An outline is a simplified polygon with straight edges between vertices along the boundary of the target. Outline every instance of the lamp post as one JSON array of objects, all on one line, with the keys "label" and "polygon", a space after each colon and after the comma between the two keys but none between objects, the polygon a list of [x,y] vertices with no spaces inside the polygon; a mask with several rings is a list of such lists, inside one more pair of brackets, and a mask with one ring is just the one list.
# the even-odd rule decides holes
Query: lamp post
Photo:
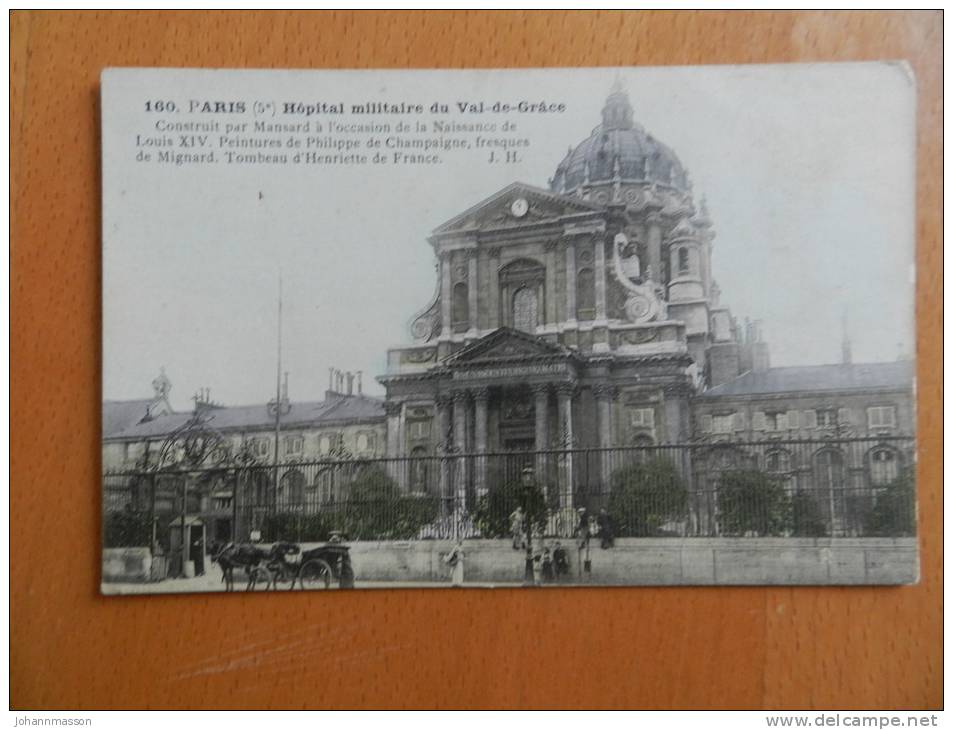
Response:
[{"label": "lamp post", "polygon": [[521,473],[521,493],[523,506],[526,541],[526,550],[524,576],[524,586],[535,586],[533,563],[531,509],[535,488],[534,471],[532,467],[525,467]]}]

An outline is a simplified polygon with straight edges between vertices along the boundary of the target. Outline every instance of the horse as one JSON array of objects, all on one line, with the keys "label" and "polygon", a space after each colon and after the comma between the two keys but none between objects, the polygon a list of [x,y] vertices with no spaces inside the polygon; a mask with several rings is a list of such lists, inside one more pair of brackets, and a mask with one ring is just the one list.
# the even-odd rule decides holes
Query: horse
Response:
[{"label": "horse", "polygon": [[266,580],[266,590],[271,584],[271,573],[266,569],[260,566],[270,555],[256,545],[250,544],[237,544],[233,542],[223,543],[216,543],[212,544],[212,563],[218,563],[222,571],[222,581],[226,586],[226,592],[233,591],[233,572],[235,567],[243,567],[248,580],[246,590],[254,590],[260,577]]}]

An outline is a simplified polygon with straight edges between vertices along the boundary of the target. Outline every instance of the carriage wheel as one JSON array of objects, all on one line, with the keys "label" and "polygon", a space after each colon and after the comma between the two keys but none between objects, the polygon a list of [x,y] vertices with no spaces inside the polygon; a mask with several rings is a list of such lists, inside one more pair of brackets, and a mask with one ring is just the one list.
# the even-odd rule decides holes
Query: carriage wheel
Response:
[{"label": "carriage wheel", "polygon": [[302,589],[329,589],[333,574],[330,565],[325,561],[321,559],[312,559],[302,565],[299,574]]},{"label": "carriage wheel", "polygon": [[252,568],[249,572],[249,579],[248,590],[259,591],[268,591],[272,586],[273,581],[271,572],[264,567],[259,566]]}]

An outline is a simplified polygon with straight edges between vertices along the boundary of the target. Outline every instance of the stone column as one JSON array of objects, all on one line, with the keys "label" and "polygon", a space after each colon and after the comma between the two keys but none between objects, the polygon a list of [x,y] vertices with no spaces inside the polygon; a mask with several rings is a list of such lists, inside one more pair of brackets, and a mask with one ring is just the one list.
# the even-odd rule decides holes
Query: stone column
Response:
[{"label": "stone column", "polygon": [[611,421],[611,403],[614,393],[613,387],[605,384],[594,385],[593,392],[596,400],[597,408],[598,438],[599,446],[603,451],[600,452],[601,473],[603,489],[607,489],[612,465],[612,453],[606,450],[613,447]]},{"label": "stone column", "polygon": [[389,460],[387,464],[387,473],[404,488],[406,480],[402,478],[402,462],[398,461],[403,451],[400,439],[400,422],[403,403],[397,401],[386,401],[384,405],[386,417],[386,455]]},{"label": "stone column", "polygon": [[442,325],[440,339],[449,339],[452,333],[451,320],[452,295],[451,290],[451,264],[449,252],[441,252],[440,256],[441,298],[441,317]]},{"label": "stone column", "polygon": [[487,487],[486,481],[487,461],[486,453],[488,449],[488,406],[489,388],[480,386],[473,391],[475,413],[474,436],[475,465],[474,474],[475,491],[478,497],[483,495],[486,491]]},{"label": "stone column", "polygon": [[[454,448],[456,454],[463,454],[467,452],[466,432],[469,403],[469,393],[465,389],[453,393]],[[455,466],[452,472],[452,489],[455,501],[454,512],[464,511],[466,505],[467,467],[467,459],[460,455],[455,461]]]},{"label": "stone column", "polygon": [[401,454],[400,442],[399,438],[400,434],[400,417],[402,409],[402,403],[398,401],[389,401],[384,403],[386,418],[387,437],[386,440],[386,456],[389,458],[398,458]]},{"label": "stone column", "polygon": [[662,284],[661,250],[662,246],[661,217],[657,211],[653,211],[648,214],[646,218],[647,226],[647,269],[650,271],[652,280]]},{"label": "stone column", "polygon": [[576,304],[577,285],[576,280],[575,239],[569,238],[566,243],[565,254],[566,280],[566,322],[573,325],[577,323]]},{"label": "stone column", "polygon": [[564,510],[571,510],[573,506],[573,455],[571,450],[574,446],[572,401],[576,391],[575,383],[562,383],[557,386],[559,439],[562,447],[567,452],[560,455],[559,493],[560,505]]},{"label": "stone column", "polygon": [[[437,453],[441,455],[439,478],[439,496],[442,508],[450,507],[448,503],[452,496],[449,490],[450,461],[445,457],[450,443],[452,420],[452,398],[447,394],[439,394],[435,400],[437,415],[437,426],[438,432],[435,441]],[[447,509],[443,513],[445,514],[451,510]]]},{"label": "stone column", "polygon": [[489,250],[489,255],[488,274],[489,278],[488,287],[488,295],[489,299],[488,306],[489,317],[488,326],[491,329],[496,329],[502,325],[499,309],[500,305],[499,282],[499,266],[500,248],[496,247]]},{"label": "stone column", "polygon": [[555,324],[557,320],[556,312],[555,259],[555,251],[558,241],[548,241],[545,245],[545,276],[544,309],[545,313],[544,322],[546,326]]},{"label": "stone column", "polygon": [[[549,437],[549,415],[548,410],[550,386],[546,384],[534,384],[532,388],[535,401],[535,451],[541,452],[550,448]],[[535,460],[536,482],[544,491],[549,480],[547,455],[538,452]]]},{"label": "stone column", "polygon": [[532,389],[534,394],[535,404],[535,450],[540,451],[545,450],[549,448],[549,432],[548,409],[550,386],[547,384],[533,384]]},{"label": "stone column", "polygon": [[475,248],[467,250],[468,268],[468,336],[476,336],[478,328],[478,318],[479,314],[478,309],[478,250]]},{"label": "stone column", "polygon": [[605,322],[607,317],[607,307],[605,245],[604,240],[601,236],[596,236],[594,240],[595,284],[596,311],[595,318],[597,322]]}]

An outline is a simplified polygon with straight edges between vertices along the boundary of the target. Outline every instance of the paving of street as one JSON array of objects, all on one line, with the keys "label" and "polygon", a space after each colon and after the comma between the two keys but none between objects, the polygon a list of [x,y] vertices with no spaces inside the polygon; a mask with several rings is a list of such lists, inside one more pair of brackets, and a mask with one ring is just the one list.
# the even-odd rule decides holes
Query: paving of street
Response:
[{"label": "paving of street", "polygon": [[[225,592],[225,586],[218,571],[213,571],[190,578],[167,579],[157,582],[144,582],[132,583],[110,582],[102,584],[103,593],[110,595],[134,595],[158,593],[194,593]],[[356,589],[417,588],[450,588],[449,581],[420,582],[398,581],[358,581],[354,584]],[[508,584],[478,583],[465,583],[463,587],[474,588],[508,588],[521,587],[519,582]],[[246,592],[246,583],[243,575],[236,573],[233,592]],[[277,591],[289,591],[288,584],[281,584]],[[330,590],[341,590],[333,582]],[[266,592],[260,589],[256,592]]]}]

